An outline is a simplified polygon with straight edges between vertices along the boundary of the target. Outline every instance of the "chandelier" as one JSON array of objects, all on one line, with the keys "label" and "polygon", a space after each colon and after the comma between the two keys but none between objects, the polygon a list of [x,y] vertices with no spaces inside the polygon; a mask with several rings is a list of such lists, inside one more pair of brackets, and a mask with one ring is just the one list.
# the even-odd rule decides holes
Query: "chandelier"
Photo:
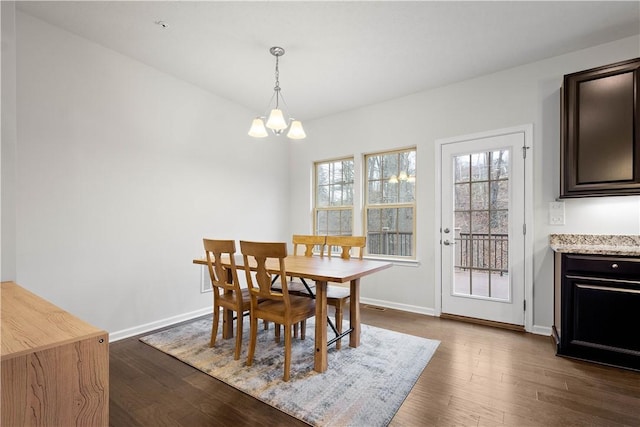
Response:
[{"label": "chandelier", "polygon": [[304,139],[306,135],[300,121],[290,117],[286,120],[283,112],[280,108],[280,100],[286,108],[286,103],[282,95],[279,80],[279,57],[285,54],[285,50],[281,47],[270,47],[270,53],[276,57],[275,74],[275,82],[274,93],[271,98],[267,111],[272,105],[275,97],[275,108],[271,109],[266,122],[266,129],[264,120],[268,116],[259,116],[254,119],[248,134],[253,137],[259,138],[268,137],[267,127],[276,135],[281,135],[288,127],[287,137],[293,139]]}]

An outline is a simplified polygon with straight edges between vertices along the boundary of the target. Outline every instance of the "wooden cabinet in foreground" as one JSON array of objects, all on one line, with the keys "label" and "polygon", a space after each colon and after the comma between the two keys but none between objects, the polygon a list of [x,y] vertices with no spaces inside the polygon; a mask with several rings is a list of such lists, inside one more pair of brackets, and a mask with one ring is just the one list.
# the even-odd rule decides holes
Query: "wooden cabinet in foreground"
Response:
[{"label": "wooden cabinet in foreground", "polygon": [[571,74],[564,76],[562,100],[561,167],[561,198],[596,196],[608,196],[640,194],[640,58],[622,62]]},{"label": "wooden cabinet in foreground", "polygon": [[2,282],[1,297],[1,426],[107,426],[109,402],[109,371],[108,334],[88,324],[12,282]]}]

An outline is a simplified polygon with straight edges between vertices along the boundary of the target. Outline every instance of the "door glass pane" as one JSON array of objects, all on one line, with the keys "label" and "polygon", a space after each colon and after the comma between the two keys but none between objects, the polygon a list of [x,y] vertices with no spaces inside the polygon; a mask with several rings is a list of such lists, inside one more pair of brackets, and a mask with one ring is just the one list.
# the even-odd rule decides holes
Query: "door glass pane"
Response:
[{"label": "door glass pane", "polygon": [[509,165],[510,153],[508,149],[491,151],[453,156],[454,197],[454,278],[452,290],[455,295],[507,300],[510,298],[510,285],[508,277],[509,183]]}]

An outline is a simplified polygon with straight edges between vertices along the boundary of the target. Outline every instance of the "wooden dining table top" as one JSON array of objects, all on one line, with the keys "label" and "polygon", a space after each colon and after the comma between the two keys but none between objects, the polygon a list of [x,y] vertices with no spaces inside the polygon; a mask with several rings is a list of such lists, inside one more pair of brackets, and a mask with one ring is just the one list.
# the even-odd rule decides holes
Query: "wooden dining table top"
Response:
[{"label": "wooden dining table top", "polygon": [[[290,255],[285,258],[285,266],[287,274],[293,276],[307,278],[316,281],[342,283],[357,279],[372,273],[389,268],[394,264],[390,262],[365,259],[351,259],[347,260],[339,257]],[[277,259],[268,259],[266,264],[268,272],[275,273],[279,273],[279,264]],[[244,268],[244,261],[242,255],[236,254],[235,259],[236,267],[240,268]],[[207,261],[205,257],[192,260],[194,264],[206,265]],[[222,261],[224,266],[230,264],[228,258],[223,256]],[[250,269],[256,268],[254,261],[250,258]]]}]

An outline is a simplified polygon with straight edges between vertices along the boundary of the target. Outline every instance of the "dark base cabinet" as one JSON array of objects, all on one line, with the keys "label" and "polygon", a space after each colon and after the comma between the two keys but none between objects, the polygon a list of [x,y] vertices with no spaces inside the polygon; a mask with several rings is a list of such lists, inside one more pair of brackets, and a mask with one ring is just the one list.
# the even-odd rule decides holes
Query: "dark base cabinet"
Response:
[{"label": "dark base cabinet", "polygon": [[640,371],[640,257],[630,257],[571,254],[556,254],[556,283],[556,305],[555,334],[558,355],[566,356]]}]

